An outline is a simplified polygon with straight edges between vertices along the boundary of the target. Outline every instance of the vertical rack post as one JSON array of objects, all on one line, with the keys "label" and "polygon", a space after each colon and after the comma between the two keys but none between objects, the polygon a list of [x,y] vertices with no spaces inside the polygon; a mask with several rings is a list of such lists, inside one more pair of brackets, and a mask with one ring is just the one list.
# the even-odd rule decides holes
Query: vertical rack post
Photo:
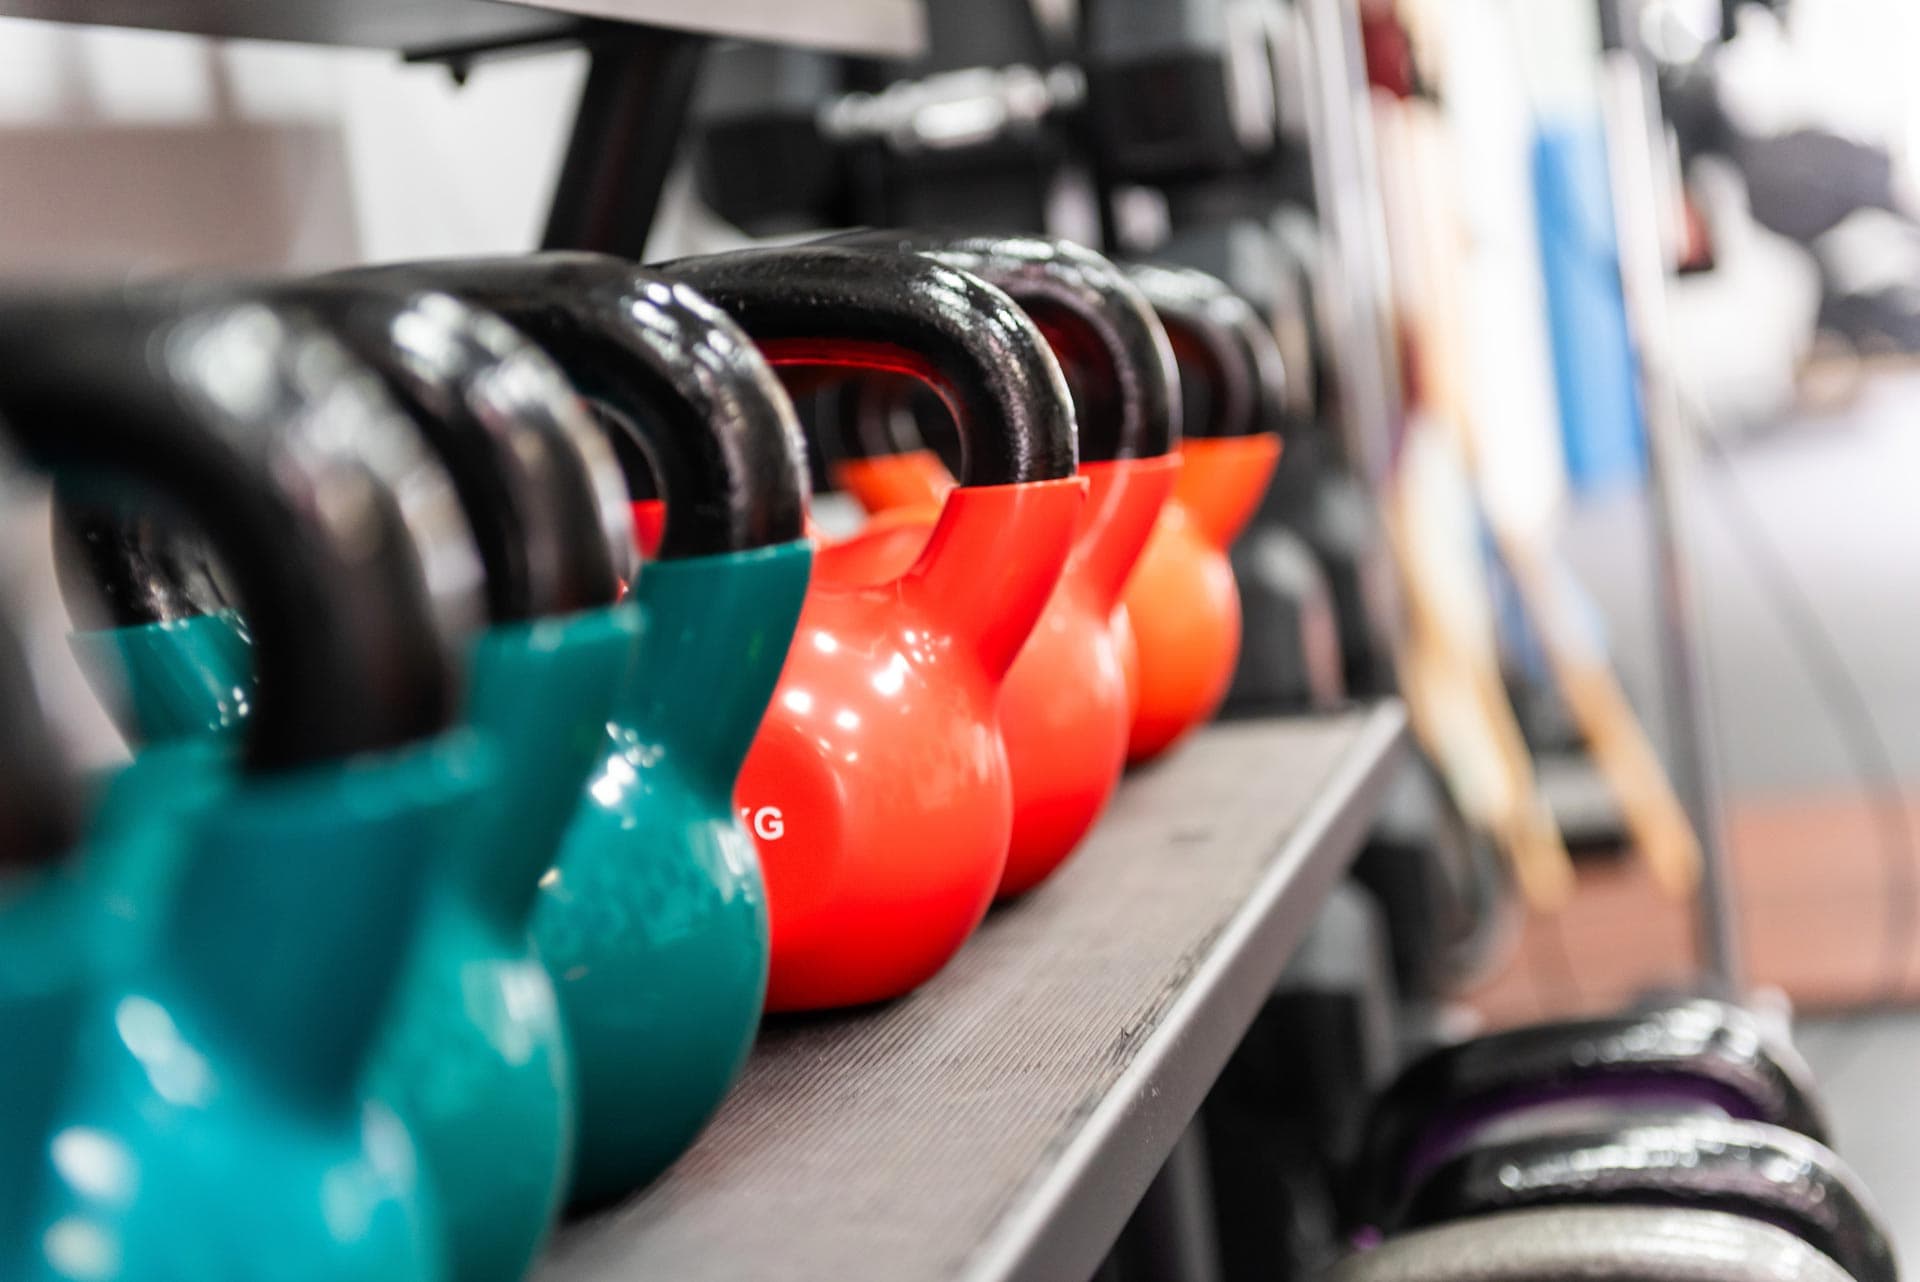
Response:
[{"label": "vertical rack post", "polygon": [[543,248],[596,251],[641,260],[684,127],[706,39],[700,35],[645,27],[600,27],[587,36],[590,66],[542,242]]},{"label": "vertical rack post", "polygon": [[1671,340],[1667,298],[1669,248],[1662,180],[1664,147],[1654,89],[1636,42],[1638,2],[1625,0],[1603,56],[1602,92],[1623,290],[1637,344],[1647,438],[1659,656],[1667,705],[1668,751],[1676,790],[1696,831],[1703,860],[1695,910],[1695,945],[1702,982],[1717,996],[1737,1000],[1745,986],[1733,877],[1725,841],[1719,761],[1688,511],[1697,459],[1670,365]]}]

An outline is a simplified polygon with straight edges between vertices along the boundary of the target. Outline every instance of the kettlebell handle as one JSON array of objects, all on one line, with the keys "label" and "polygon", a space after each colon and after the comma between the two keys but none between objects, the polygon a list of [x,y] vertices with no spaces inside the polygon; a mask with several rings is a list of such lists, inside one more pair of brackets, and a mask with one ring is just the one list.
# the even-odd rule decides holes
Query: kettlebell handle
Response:
[{"label": "kettlebell handle", "polygon": [[255,303],[192,303],[156,293],[0,299],[0,423],[27,461],[54,473],[78,506],[117,502],[128,493],[154,498],[191,519],[220,558],[254,637],[257,683],[243,757],[253,770],[279,770],[409,743],[448,727],[455,709],[454,639],[477,617],[475,554],[450,484],[373,379],[309,320]]},{"label": "kettlebell handle", "polygon": [[938,393],[951,411],[962,442],[962,487],[1021,484],[1072,477],[1078,464],[1075,421],[1064,378],[1039,329],[1010,297],[977,277],[927,257],[827,246],[800,246],[739,251],[667,263],[660,270],[690,285],[729,313],[775,365],[826,366],[900,374],[923,382]]},{"label": "kettlebell handle", "polygon": [[[501,321],[447,296],[316,280],[223,289],[208,300],[254,298],[296,306],[318,320],[385,384],[446,467],[460,497],[486,571],[487,618],[495,624],[568,613],[613,602],[632,558],[631,522],[616,462],[604,438],[580,409],[571,388],[545,358]],[[103,593],[115,626],[141,625],[209,614],[229,605],[201,545],[136,510],[79,509],[62,489],[62,523],[77,537],[63,541],[57,564],[70,603]]]},{"label": "kettlebell handle", "polygon": [[504,320],[447,294],[322,278],[275,286],[272,295],[319,317],[362,363],[379,375],[396,401],[407,409],[452,478],[488,569],[489,618],[499,623],[566,614],[611,604],[632,570],[633,542],[630,510],[615,453],[558,368]]},{"label": "kettlebell handle", "polygon": [[821,244],[925,255],[981,278],[1013,298],[1040,327],[1065,374],[1074,400],[1080,462],[1161,456],[1176,448],[1181,431],[1178,373],[1168,335],[1149,303],[1121,269],[1097,253],[1069,241],[1029,236],[953,235],[911,231],[865,230],[832,237]]},{"label": "kettlebell handle", "polygon": [[667,503],[666,524],[656,556],[663,560],[748,550],[802,539],[808,494],[804,447],[790,401],[757,349],[724,313],[681,282],[605,255],[552,253],[524,257],[430,262],[348,271],[337,279],[444,291],[498,315],[547,352],[582,396],[594,402],[603,429],[626,434],[628,448],[618,450],[634,498],[647,496],[656,482]]},{"label": "kettlebell handle", "polygon": [[1220,279],[1197,269],[1135,262],[1126,268],[1131,279],[1160,316],[1183,363],[1183,374],[1193,372],[1207,381],[1211,411],[1208,424],[1188,423],[1190,435],[1218,437],[1246,436],[1278,431],[1290,413],[1286,365],[1279,344],[1254,306]]}]

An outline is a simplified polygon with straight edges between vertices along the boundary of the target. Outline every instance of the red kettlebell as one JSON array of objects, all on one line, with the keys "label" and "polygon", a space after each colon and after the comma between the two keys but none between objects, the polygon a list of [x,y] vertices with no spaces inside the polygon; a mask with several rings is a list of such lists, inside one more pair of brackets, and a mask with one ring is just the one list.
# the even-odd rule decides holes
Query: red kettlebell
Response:
[{"label": "red kettlebell", "polygon": [[1237,664],[1241,634],[1240,599],[1227,552],[1254,513],[1271,480],[1282,446],[1267,410],[1266,384],[1286,377],[1278,345],[1253,307],[1218,279],[1195,269],[1134,265],[1129,274],[1160,315],[1172,339],[1184,389],[1196,411],[1189,419],[1180,479],[1123,594],[1138,664],[1138,693],[1128,759],[1151,760],[1212,717],[1224,699]]},{"label": "red kettlebell", "polygon": [[[1091,486],[1071,558],[1041,620],[1010,671],[999,709],[1013,781],[1014,821],[1000,897],[1014,897],[1038,885],[1070,856],[1109,802],[1125,764],[1134,709],[1118,600],[1177,478],[1180,411],[1173,349],[1151,306],[1120,269],[1096,253],[1068,242],[1032,238],[865,232],[833,242],[924,254],[980,276],[1008,293],[1042,329],[1068,380],[1080,433],[1081,473]],[[908,514],[878,521],[872,534],[821,554],[829,566],[857,557],[905,563],[924,541],[933,518]],[[903,457],[873,458],[839,470],[865,484],[862,502],[911,494],[922,485],[924,450]]]},{"label": "red kettlebell", "polygon": [[964,472],[918,556],[896,577],[842,576],[817,564],[783,675],[736,787],[736,800],[758,840],[773,923],[768,1008],[787,1011],[855,1005],[899,996],[927,980],[960,948],[988,907],[1003,872],[1012,822],[1011,784],[998,713],[1002,684],[1064,570],[1086,492],[1076,468],[1074,417],[1063,377],[1038,329],[1006,295],[976,277],[921,256],[803,247],[745,251],[670,264],[665,268],[729,312],[776,365],[852,368],[908,374],[934,388],[952,412],[964,445]]}]

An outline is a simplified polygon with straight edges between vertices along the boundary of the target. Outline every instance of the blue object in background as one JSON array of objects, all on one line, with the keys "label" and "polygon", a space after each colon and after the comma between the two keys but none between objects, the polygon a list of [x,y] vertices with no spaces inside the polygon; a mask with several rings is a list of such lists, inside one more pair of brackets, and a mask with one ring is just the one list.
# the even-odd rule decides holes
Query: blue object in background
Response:
[{"label": "blue object in background", "polygon": [[1532,166],[1542,266],[1569,487],[1578,498],[1621,486],[1640,486],[1646,477],[1647,455],[1638,370],[1621,281],[1604,130],[1598,122],[1542,122],[1535,137]]}]

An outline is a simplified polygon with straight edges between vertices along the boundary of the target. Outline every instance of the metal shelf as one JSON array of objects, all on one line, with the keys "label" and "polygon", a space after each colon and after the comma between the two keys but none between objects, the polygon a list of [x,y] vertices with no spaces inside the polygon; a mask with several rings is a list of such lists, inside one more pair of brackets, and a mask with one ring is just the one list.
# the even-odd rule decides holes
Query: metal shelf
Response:
[{"label": "metal shelf", "polygon": [[0,0],[0,16],[186,32],[203,35],[430,52],[489,45],[522,43],[566,36],[583,18],[865,54],[906,57],[919,53],[926,42],[922,0],[611,0]]},{"label": "metal shelf", "polygon": [[949,968],[910,998],[864,1012],[770,1023],[737,1090],[691,1152],[663,1180],[625,1204],[563,1229],[537,1282],[778,1279],[784,1282],[1058,1281],[1091,1275],[1236,1045],[1369,827],[1404,735],[1403,711],[1391,704],[1325,718],[1245,722],[1208,728],[1169,760],[1134,774],[1077,858],[1043,889],[992,916]]}]

